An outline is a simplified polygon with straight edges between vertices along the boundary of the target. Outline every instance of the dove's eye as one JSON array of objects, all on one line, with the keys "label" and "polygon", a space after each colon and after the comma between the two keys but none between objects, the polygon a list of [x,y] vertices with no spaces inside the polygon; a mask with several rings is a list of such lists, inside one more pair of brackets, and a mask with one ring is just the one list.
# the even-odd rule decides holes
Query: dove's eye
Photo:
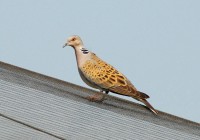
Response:
[{"label": "dove's eye", "polygon": [[77,39],[73,38],[72,41],[75,41]]}]

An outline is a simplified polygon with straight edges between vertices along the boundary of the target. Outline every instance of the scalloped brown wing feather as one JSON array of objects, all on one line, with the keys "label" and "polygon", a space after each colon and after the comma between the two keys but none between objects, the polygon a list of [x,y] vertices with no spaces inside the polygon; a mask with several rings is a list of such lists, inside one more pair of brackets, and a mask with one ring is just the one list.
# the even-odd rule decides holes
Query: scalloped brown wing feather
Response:
[{"label": "scalloped brown wing feather", "polygon": [[84,65],[80,68],[83,74],[87,80],[103,89],[119,94],[127,96],[130,96],[138,100],[143,99],[149,98],[149,96],[144,93],[137,91],[135,87],[133,85],[123,74],[118,71],[113,67],[105,62],[99,58],[94,54],[93,53],[91,59],[86,61]]}]

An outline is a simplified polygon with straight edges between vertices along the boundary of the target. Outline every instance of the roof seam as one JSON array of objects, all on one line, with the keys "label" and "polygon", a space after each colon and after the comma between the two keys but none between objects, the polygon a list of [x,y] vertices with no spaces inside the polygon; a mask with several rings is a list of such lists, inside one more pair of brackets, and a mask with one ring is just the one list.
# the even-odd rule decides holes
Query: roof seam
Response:
[{"label": "roof seam", "polygon": [[38,131],[39,131],[46,134],[61,140],[67,140],[65,138],[61,137],[46,131],[41,129],[28,124],[15,119],[11,117],[5,115],[1,113],[0,112],[0,116],[2,116],[2,117],[15,122],[17,123],[25,126],[35,130]]}]

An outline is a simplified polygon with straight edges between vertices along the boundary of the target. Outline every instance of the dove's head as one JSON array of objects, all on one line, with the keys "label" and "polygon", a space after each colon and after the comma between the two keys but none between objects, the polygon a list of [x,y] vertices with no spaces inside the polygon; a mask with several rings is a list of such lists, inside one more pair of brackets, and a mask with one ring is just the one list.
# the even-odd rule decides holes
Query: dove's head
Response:
[{"label": "dove's head", "polygon": [[83,45],[83,43],[80,37],[76,35],[75,35],[73,36],[72,36],[68,38],[66,43],[65,43],[63,47],[68,46],[74,47],[74,48],[78,47],[82,47]]}]

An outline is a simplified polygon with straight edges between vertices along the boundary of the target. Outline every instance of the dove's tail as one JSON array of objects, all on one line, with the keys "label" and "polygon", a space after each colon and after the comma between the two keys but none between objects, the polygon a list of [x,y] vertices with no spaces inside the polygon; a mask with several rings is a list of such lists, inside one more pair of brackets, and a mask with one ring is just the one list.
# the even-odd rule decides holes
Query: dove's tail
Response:
[{"label": "dove's tail", "polygon": [[158,113],[159,112],[155,110],[149,102],[145,99],[140,99],[140,101],[144,103],[153,113],[157,115]]}]

